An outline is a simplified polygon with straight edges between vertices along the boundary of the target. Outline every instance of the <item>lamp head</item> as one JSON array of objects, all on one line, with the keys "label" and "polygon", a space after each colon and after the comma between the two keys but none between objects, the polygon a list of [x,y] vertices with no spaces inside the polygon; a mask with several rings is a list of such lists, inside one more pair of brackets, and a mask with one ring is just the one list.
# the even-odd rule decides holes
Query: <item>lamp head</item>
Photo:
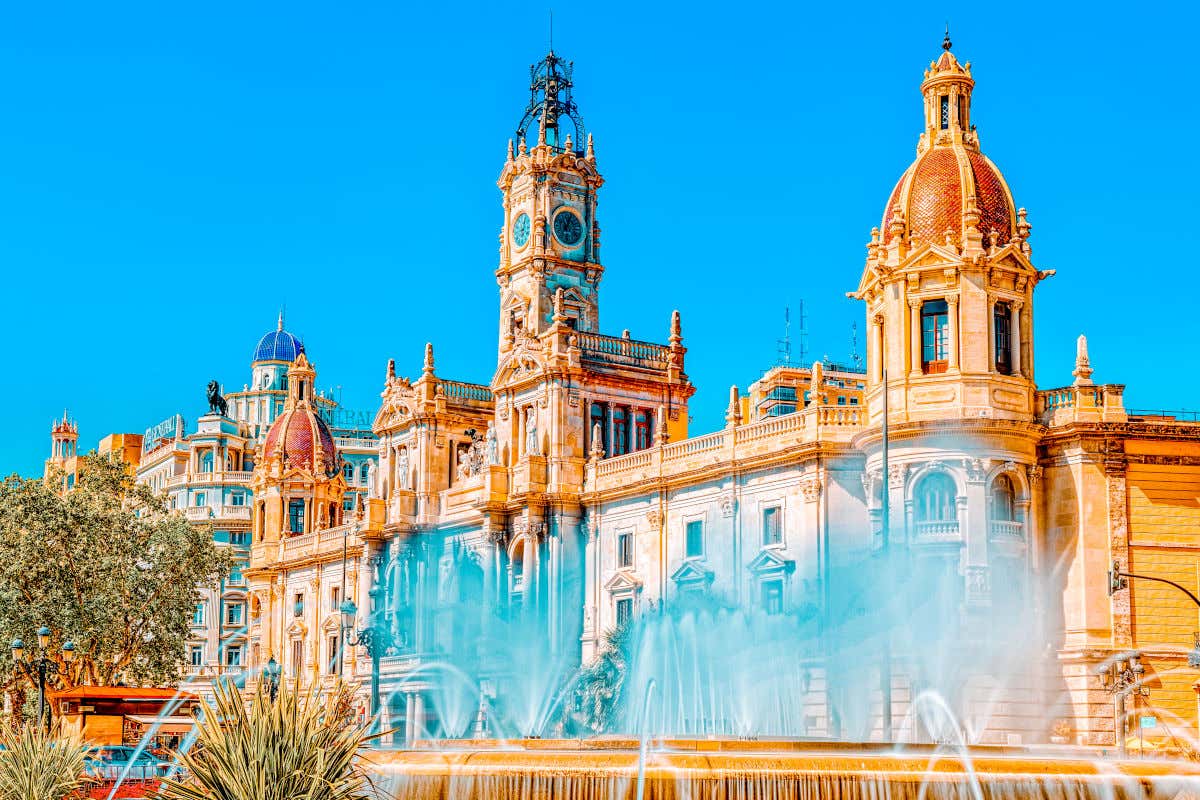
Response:
[{"label": "lamp head", "polygon": [[47,648],[49,645],[51,634],[51,630],[46,626],[42,626],[37,631],[37,638],[39,646],[43,650]]},{"label": "lamp head", "polygon": [[10,647],[12,655],[14,661],[21,661],[24,654],[24,645],[22,639],[17,638],[12,641]]},{"label": "lamp head", "polygon": [[281,672],[281,667],[274,657],[273,655],[269,660],[264,669],[264,673],[269,680],[277,680]]},{"label": "lamp head", "polygon": [[350,599],[346,599],[340,604],[340,609],[343,627],[347,630],[353,630],[356,621],[357,608],[354,602]]},{"label": "lamp head", "polygon": [[62,645],[61,654],[64,663],[70,664],[74,661],[75,653],[75,646],[73,642],[68,640]]}]

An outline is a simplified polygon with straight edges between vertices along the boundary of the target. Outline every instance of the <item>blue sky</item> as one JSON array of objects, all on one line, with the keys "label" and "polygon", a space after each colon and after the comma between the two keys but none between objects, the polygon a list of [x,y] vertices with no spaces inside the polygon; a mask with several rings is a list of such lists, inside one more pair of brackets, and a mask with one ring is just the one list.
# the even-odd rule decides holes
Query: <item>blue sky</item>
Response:
[{"label": "blue sky", "polygon": [[[49,421],[67,407],[80,423],[84,448],[111,431],[138,431],[178,411],[194,424],[210,377],[240,389],[254,344],[286,303],[288,327],[305,338],[322,387],[340,386],[347,407],[374,410],[389,356],[401,373],[418,374],[424,341],[432,340],[443,376],[486,382],[495,364],[497,235],[502,213],[495,181],[527,98],[528,65],[545,53],[548,5],[210,3],[200,4],[20,4],[8,8],[0,32],[0,322],[6,357],[0,380],[9,418],[0,470],[36,473],[48,452]],[[809,357],[849,358],[852,321],[862,326],[862,309],[843,294],[857,285],[869,235],[897,178],[912,159],[921,124],[921,70],[937,55],[947,13],[958,57],[974,62],[974,116],[985,152],[999,165],[1033,225],[1034,262],[1059,273],[1038,288],[1035,308],[1037,376],[1043,389],[1069,383],[1076,335],[1087,332],[1097,381],[1126,383],[1128,406],[1199,408],[1192,237],[1200,209],[1194,8],[1023,5],[1004,12],[955,4],[925,13],[911,4],[723,5],[604,2],[555,7],[555,49],[576,63],[576,93],[606,178],[598,214],[604,233],[601,323],[605,331],[663,342],[674,307],[682,311],[696,433],[719,427],[730,383],[746,387],[774,358],[785,306],[806,303]]]}]

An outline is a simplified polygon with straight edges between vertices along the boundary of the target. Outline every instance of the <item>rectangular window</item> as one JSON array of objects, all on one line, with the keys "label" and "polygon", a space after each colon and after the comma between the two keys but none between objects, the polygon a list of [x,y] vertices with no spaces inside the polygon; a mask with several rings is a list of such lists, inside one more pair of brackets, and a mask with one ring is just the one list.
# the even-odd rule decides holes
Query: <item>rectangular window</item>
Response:
[{"label": "rectangular window", "polygon": [[245,495],[239,492],[231,494],[230,501],[231,505],[237,507],[241,507],[245,505]]},{"label": "rectangular window", "polygon": [[1006,303],[997,302],[994,306],[993,324],[994,330],[995,365],[996,371],[1002,374],[1011,374],[1012,369],[1011,360],[1010,306]]},{"label": "rectangular window", "polygon": [[761,595],[762,605],[765,612],[770,615],[782,614],[783,610],[783,581],[778,579],[764,581],[761,585]]},{"label": "rectangular window", "polygon": [[294,601],[293,608],[294,616],[299,617],[303,615],[304,609],[304,594],[301,592],[294,594]]},{"label": "rectangular window", "polygon": [[301,499],[290,500],[288,505],[289,523],[289,529],[291,533],[298,534],[304,533],[304,520],[305,502]]},{"label": "rectangular window", "polygon": [[859,398],[855,397],[851,397],[849,403],[851,406],[855,406],[859,405]]},{"label": "rectangular window", "polygon": [[686,523],[686,550],[685,555],[690,558],[703,556],[704,551],[703,546],[703,521],[699,520],[693,520]]},{"label": "rectangular window", "polygon": [[616,456],[623,455],[629,452],[629,419],[624,409],[613,409],[613,425],[614,439],[612,455]]},{"label": "rectangular window", "polygon": [[236,645],[225,648],[225,664],[228,666],[241,666],[242,662],[242,649],[240,645]]},{"label": "rectangular window", "polygon": [[782,544],[781,514],[778,506],[763,509],[762,516],[763,544],[765,546]]},{"label": "rectangular window", "polygon": [[949,128],[950,124],[950,99],[948,95],[944,95],[939,97],[940,105],[940,128],[944,130]]},{"label": "rectangular window", "polygon": [[921,308],[922,354],[922,367],[925,374],[944,373],[948,367],[949,345],[948,306],[945,300],[926,301]]},{"label": "rectangular window", "polygon": [[237,626],[242,624],[244,604],[240,603],[230,603],[226,605],[226,625],[231,626]]},{"label": "rectangular window", "polygon": [[839,395],[837,399],[837,403],[840,407],[846,405],[846,397]]},{"label": "rectangular window", "polygon": [[633,533],[623,533],[618,535],[617,540],[617,551],[618,567],[633,567]]},{"label": "rectangular window", "polygon": [[341,601],[341,586],[332,586],[330,593],[330,610],[336,611],[339,609]]},{"label": "rectangular window", "polygon": [[341,651],[339,637],[336,635],[331,635],[328,640],[329,664],[329,674],[339,674],[341,671]]},{"label": "rectangular window", "polygon": [[304,663],[304,641],[297,639],[292,642],[291,676],[295,678],[299,677],[303,671]]},{"label": "rectangular window", "polygon": [[204,662],[204,649],[203,645],[192,645],[189,650],[189,662],[191,666],[196,667],[202,666]]},{"label": "rectangular window", "polygon": [[229,536],[231,545],[238,546],[249,546],[251,537],[249,531],[231,531]]},{"label": "rectangular window", "polygon": [[198,492],[194,494],[195,506],[198,507],[203,507],[206,503],[206,496],[204,492]]},{"label": "rectangular window", "polygon": [[201,602],[195,605],[193,614],[192,623],[193,626],[202,626],[206,623],[204,622],[205,612],[205,604]]},{"label": "rectangular window", "polygon": [[244,585],[245,581],[241,566],[236,565],[231,567],[229,575],[226,582],[231,585]]},{"label": "rectangular window", "polygon": [[617,599],[615,608],[616,612],[616,618],[617,626],[623,625],[631,619],[633,610],[633,602],[632,598]]}]

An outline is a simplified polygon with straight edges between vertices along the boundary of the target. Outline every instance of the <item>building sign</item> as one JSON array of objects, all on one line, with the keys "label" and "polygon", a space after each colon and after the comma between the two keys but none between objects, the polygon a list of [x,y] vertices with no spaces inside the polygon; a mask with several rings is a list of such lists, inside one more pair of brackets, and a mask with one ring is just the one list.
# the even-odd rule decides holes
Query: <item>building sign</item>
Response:
[{"label": "building sign", "polygon": [[370,431],[374,420],[375,412],[362,410],[349,409],[338,406],[333,408],[322,408],[319,412],[321,417],[334,429],[353,430],[363,430]]},{"label": "building sign", "polygon": [[1155,728],[1157,724],[1157,720],[1156,716],[1150,715],[1140,717],[1140,727],[1143,729],[1148,729]]},{"label": "building sign", "polygon": [[143,438],[143,453],[147,453],[157,448],[163,441],[173,439],[182,434],[185,428],[184,421],[181,415],[177,414],[147,429]]}]

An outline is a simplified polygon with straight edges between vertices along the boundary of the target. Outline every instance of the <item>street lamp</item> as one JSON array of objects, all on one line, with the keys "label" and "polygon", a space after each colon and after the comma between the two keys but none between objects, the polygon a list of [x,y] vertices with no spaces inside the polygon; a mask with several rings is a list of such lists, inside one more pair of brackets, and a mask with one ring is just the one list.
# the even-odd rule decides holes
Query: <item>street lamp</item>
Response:
[{"label": "street lamp", "polygon": [[[51,631],[48,627],[42,626],[36,632],[38,651],[36,658],[26,658],[24,642],[18,638],[11,641],[10,648],[15,667],[37,683],[38,688],[38,724],[50,724],[47,718],[46,685],[47,678],[60,674],[60,666],[48,656],[47,651],[50,645]],[[61,647],[60,656],[64,664],[72,664],[75,654],[75,645],[69,639]]]},{"label": "street lamp", "polygon": [[1122,758],[1127,755],[1125,735],[1126,697],[1133,693],[1143,697],[1150,695],[1148,691],[1141,683],[1146,668],[1140,661],[1140,651],[1130,651],[1120,655],[1110,663],[1103,663],[1095,669],[1102,689],[1113,696],[1114,730],[1118,753]]},{"label": "street lamp", "polygon": [[281,674],[282,670],[280,665],[272,655],[262,671],[263,678],[266,682],[268,687],[270,700],[274,702],[277,698]]},{"label": "street lamp", "polygon": [[370,615],[366,627],[355,631],[356,619],[358,610],[356,605],[350,598],[343,601],[340,606],[342,631],[345,642],[351,646],[362,646],[366,648],[371,658],[371,712],[373,733],[377,725],[380,703],[380,661],[388,645],[389,631],[381,618],[379,598],[382,589],[377,585],[370,590],[374,610]]}]

